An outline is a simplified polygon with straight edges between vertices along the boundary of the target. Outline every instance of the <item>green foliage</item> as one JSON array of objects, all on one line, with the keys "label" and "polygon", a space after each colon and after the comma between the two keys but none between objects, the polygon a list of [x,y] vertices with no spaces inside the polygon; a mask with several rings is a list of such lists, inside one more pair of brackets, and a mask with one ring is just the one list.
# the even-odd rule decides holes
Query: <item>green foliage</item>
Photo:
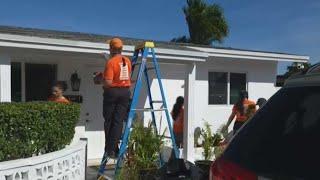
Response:
[{"label": "green foliage", "polygon": [[1,103],[0,106],[0,151],[0,161],[12,160],[14,159],[31,157],[32,156],[56,151],[63,148],[70,143],[74,135],[74,128],[79,118],[80,110],[80,106],[76,104],[65,105],[65,104],[49,102],[30,102],[28,103]]},{"label": "green foliage", "polygon": [[203,0],[187,0],[187,5],[183,9],[184,14],[188,25],[190,38],[184,36],[171,40],[174,42],[192,42],[190,43],[209,45],[213,43],[213,42],[217,42],[221,43],[226,36],[228,35],[229,29],[227,22],[223,14],[223,10],[219,5],[215,4],[208,4]]},{"label": "green foliage", "polygon": [[218,145],[222,139],[222,136],[218,133],[212,133],[210,126],[208,122],[205,122],[204,127],[204,129],[201,129],[201,135],[203,139],[202,147],[204,151],[203,150],[203,155],[205,160],[211,160],[212,156],[213,158],[214,152],[213,147],[218,146]]},{"label": "green foliage", "polygon": [[294,62],[289,66],[287,67],[287,71],[284,75],[284,76],[286,79],[293,75],[304,71],[305,70],[306,70],[311,67],[311,64],[309,63],[302,63],[302,65],[303,66],[299,66],[300,63],[301,65],[301,63],[295,62]]},{"label": "green foliage", "polygon": [[203,138],[203,144],[202,144],[204,152],[203,153],[205,160],[210,160],[212,158],[213,154],[213,135],[211,131],[209,123],[206,122],[205,125],[204,129],[201,130],[201,135]]},{"label": "green foliage", "polygon": [[139,179],[139,174],[142,170],[155,169],[159,168],[160,151],[163,145],[164,134],[158,136],[152,125],[150,124],[145,128],[142,123],[136,122],[133,127],[130,137],[128,147],[128,153],[124,163],[123,169],[122,167],[119,177],[116,179]]},{"label": "green foliage", "polygon": [[134,147],[134,157],[138,167],[142,169],[147,169],[157,167],[159,158],[160,149],[163,145],[163,142],[164,134],[160,136],[156,134],[155,130],[150,123],[148,127],[144,127],[142,123],[139,123],[135,124],[131,134],[130,139],[131,143],[133,143]]}]

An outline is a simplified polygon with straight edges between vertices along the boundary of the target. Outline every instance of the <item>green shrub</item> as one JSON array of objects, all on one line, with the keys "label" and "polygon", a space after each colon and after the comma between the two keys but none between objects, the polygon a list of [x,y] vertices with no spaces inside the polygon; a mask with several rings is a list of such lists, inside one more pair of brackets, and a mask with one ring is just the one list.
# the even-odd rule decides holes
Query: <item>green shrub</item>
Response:
[{"label": "green shrub", "polygon": [[211,160],[214,154],[214,147],[218,146],[219,144],[222,140],[222,136],[218,133],[213,133],[211,130],[211,128],[208,122],[205,122],[204,127],[204,129],[201,129],[201,131],[200,135],[202,136],[203,140],[202,147],[204,151],[203,150],[203,155],[205,160]]},{"label": "green shrub", "polygon": [[74,135],[74,129],[79,118],[80,110],[80,106],[77,104],[65,104],[49,102],[30,102],[26,103],[0,103],[0,161],[3,161],[29,157],[36,155],[47,153],[59,150],[63,148],[70,143]]},{"label": "green shrub", "polygon": [[140,175],[141,171],[155,169],[159,168],[160,151],[163,146],[164,133],[159,135],[156,132],[154,128],[151,123],[146,127],[140,122],[135,122],[129,139],[127,155],[125,158],[123,166],[117,179],[124,180],[128,179],[133,180],[141,179]]}]

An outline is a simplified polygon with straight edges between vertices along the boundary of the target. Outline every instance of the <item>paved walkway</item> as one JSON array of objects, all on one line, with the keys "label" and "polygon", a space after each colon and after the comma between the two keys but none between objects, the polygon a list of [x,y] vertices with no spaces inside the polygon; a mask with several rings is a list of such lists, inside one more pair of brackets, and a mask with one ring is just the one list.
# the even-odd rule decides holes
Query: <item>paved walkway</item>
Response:
[{"label": "paved walkway", "polygon": [[[87,167],[87,180],[97,180],[97,176],[98,168],[97,166],[90,166],[92,167]],[[113,169],[112,170],[108,170],[104,173],[110,178],[107,180],[114,180],[114,171]]]}]

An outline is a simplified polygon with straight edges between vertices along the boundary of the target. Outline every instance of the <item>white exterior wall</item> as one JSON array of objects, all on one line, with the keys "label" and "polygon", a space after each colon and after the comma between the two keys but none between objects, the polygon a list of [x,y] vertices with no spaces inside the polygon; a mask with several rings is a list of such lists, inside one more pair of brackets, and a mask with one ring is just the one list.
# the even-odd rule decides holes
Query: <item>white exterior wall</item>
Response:
[{"label": "white exterior wall", "polygon": [[[214,131],[215,131],[224,123],[226,123],[230,114],[232,109],[232,105],[209,105],[208,100],[208,72],[220,72],[243,73],[247,73],[247,87],[249,95],[249,99],[256,101],[258,98],[262,97],[267,99],[271,97],[277,90],[274,85],[276,80],[277,66],[277,62],[273,61],[269,61],[247,60],[242,59],[238,60],[234,59],[229,59],[215,58],[211,57],[210,60],[205,63],[199,63],[197,67],[196,88],[196,92],[200,95],[195,98],[196,107],[196,118],[194,121],[194,127],[202,127],[203,123],[207,121],[211,124]],[[230,125],[230,130],[232,129],[232,125]]]},{"label": "white exterior wall", "polygon": [[[160,68],[163,86],[168,108],[170,112],[178,96],[184,96],[185,76],[185,72],[186,66],[177,64],[160,64]],[[161,100],[161,94],[159,85],[155,75],[154,71],[150,71],[150,76],[152,80],[151,87],[151,91],[153,100]],[[167,122],[166,117],[164,112],[155,112],[158,128],[162,133],[167,127]],[[140,97],[139,108],[149,107],[149,101],[147,97],[147,88],[144,81],[143,82],[144,84],[142,89],[143,89]],[[143,116],[145,124],[148,124],[152,118],[151,117],[151,112],[147,112],[139,117]],[[158,103],[160,104],[155,104],[155,109],[160,109],[162,104]],[[167,128],[165,135],[169,136],[169,132]]]},{"label": "white exterior wall", "polygon": [[[68,82],[68,90],[64,93],[70,95],[75,94],[79,94],[83,96],[83,102],[81,106],[81,116],[76,131],[74,144],[80,137],[88,137],[88,159],[94,160],[98,163],[103,154],[104,140],[102,109],[102,88],[98,85],[93,85],[92,74],[96,71],[102,71],[104,67],[104,60],[96,56],[86,57],[79,53],[69,54],[64,54],[58,53],[52,54],[48,53],[42,54],[31,52],[25,55],[24,54],[16,55],[12,61],[19,62],[54,64],[58,64],[57,80]],[[207,121],[211,124],[214,131],[222,124],[226,122],[232,107],[231,105],[208,105],[208,71],[218,71],[241,73],[247,73],[248,89],[250,99],[256,100],[260,97],[268,98],[277,90],[274,86],[276,76],[277,62],[273,61],[246,60],[242,59],[238,60],[232,59],[214,58],[210,58],[207,62],[197,63],[196,66],[195,96],[194,101],[194,114],[195,118],[190,119],[192,123],[187,125],[192,127],[190,131],[191,135],[196,127],[202,127],[204,122],[203,119]],[[177,97],[185,95],[185,83],[188,65],[170,64],[164,64],[160,64],[163,84],[169,110],[171,111]],[[71,92],[70,75],[76,71],[81,79],[80,92]],[[159,87],[154,75],[151,75],[152,83],[151,87],[154,100],[161,100]],[[162,131],[166,128],[166,119],[164,113],[156,112],[157,120],[157,124],[160,126]],[[139,107],[149,107],[146,90],[141,93]],[[150,113],[143,113],[144,120],[151,120]],[[189,138],[188,142],[193,144],[193,140]],[[188,159],[196,159],[198,158],[189,156]],[[192,152],[186,152],[192,155]]]},{"label": "white exterior wall", "polygon": [[0,53],[0,102],[11,102],[11,63],[11,59],[9,55]]}]

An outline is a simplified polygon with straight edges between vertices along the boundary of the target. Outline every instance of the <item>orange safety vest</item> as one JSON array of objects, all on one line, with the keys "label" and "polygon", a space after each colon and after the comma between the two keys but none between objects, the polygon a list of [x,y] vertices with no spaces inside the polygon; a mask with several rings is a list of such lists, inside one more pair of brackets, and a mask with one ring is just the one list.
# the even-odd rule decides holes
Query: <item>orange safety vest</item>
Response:
[{"label": "orange safety vest", "polygon": [[131,61],[126,57],[119,54],[120,55],[117,55],[108,60],[105,66],[104,75],[104,79],[108,80],[112,80],[112,84],[111,87],[130,87],[131,85],[131,79],[130,81],[131,73]]}]

